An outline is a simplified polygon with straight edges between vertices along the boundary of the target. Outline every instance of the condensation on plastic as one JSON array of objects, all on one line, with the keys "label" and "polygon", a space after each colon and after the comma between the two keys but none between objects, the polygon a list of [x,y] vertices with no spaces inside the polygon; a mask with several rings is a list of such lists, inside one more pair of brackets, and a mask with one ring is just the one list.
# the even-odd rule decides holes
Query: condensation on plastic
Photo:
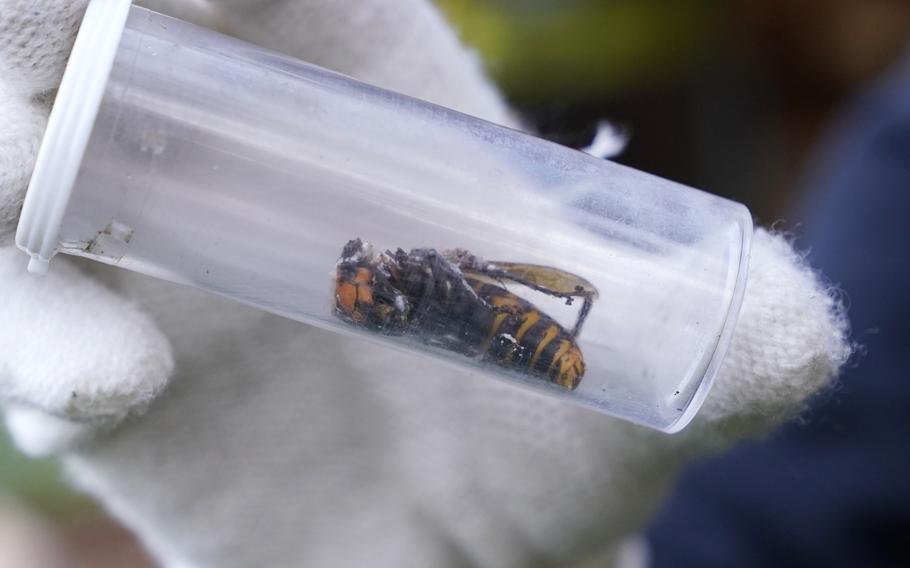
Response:
[{"label": "condensation on plastic", "polygon": [[[408,97],[378,89],[334,73],[135,6],[130,11],[59,234],[58,250],[220,294],[309,324],[420,351],[462,366],[468,375],[501,378],[669,433],[683,428],[700,406],[731,336],[744,289],[751,228],[750,214],[742,205]],[[599,292],[577,342],[587,368],[573,392],[527,372],[526,366],[500,364],[415,332],[395,336],[352,325],[336,313],[336,264],[346,243],[359,237],[379,250],[464,249],[484,259],[538,264],[577,274],[592,283]],[[580,306],[509,282],[503,285],[570,330]],[[452,311],[452,330],[468,324]]]}]

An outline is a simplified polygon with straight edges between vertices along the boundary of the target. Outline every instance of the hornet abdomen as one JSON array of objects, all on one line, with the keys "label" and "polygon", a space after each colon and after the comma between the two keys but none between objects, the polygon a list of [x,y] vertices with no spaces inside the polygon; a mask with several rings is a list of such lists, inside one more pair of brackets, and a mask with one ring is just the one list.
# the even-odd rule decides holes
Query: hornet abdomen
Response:
[{"label": "hornet abdomen", "polygon": [[484,322],[483,329],[484,336],[481,349],[485,357],[499,364],[546,378],[550,381],[570,389],[577,387],[585,372],[584,358],[575,340],[559,323],[529,302],[500,286],[467,276],[466,280],[488,306],[489,322]]}]

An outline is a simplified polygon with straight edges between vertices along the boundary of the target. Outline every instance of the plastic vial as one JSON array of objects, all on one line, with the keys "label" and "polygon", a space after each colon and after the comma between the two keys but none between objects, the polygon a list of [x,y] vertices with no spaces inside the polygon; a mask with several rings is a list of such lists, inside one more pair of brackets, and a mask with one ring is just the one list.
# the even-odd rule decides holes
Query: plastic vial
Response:
[{"label": "plastic vial", "polygon": [[217,293],[322,328],[418,350],[472,370],[472,375],[499,378],[670,433],[687,424],[705,397],[731,337],[745,286],[752,226],[745,206],[453,111],[397,94],[118,0],[91,1],[53,109],[18,228],[17,244],[31,256],[30,269],[40,273],[59,251]]}]

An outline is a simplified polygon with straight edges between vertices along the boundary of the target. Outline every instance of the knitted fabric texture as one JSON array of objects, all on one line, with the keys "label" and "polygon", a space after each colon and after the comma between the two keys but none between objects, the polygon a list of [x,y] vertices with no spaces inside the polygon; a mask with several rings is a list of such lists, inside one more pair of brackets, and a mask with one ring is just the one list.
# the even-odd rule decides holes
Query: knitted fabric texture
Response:
[{"label": "knitted fabric texture", "polygon": [[[669,437],[474,376],[427,359],[326,332],[191,290],[111,268],[59,258],[43,281],[23,274],[24,257],[8,247],[0,253],[0,389],[8,426],[19,445],[32,454],[61,454],[72,481],[95,496],[139,536],[155,557],[168,566],[326,565],[425,566],[571,564],[608,560],[620,539],[642,525],[680,464],[701,452],[766,429],[799,410],[807,397],[829,383],[848,353],[844,321],[836,302],[784,239],[759,230],[755,235],[749,284],[730,352],[701,415],[684,434]],[[180,4],[188,18],[211,21],[237,35],[387,87],[504,123],[515,124],[503,102],[430,4],[421,0],[340,2],[278,0]],[[0,87],[0,156],[0,231],[11,229],[47,110],[40,97],[59,75],[79,14],[67,1],[47,2],[39,18],[31,1],[0,0],[2,65],[23,75]],[[18,17],[26,34],[8,24]]]}]

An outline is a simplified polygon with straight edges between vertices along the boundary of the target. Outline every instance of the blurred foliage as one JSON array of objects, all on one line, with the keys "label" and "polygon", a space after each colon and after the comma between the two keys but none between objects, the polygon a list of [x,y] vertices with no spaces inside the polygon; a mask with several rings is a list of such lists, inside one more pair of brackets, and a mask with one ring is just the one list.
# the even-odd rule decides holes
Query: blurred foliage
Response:
[{"label": "blurred foliage", "polygon": [[758,219],[768,223],[784,218],[799,200],[799,179],[820,135],[845,100],[888,67],[903,50],[910,33],[910,2],[903,0],[593,0],[435,0],[469,45],[475,48],[508,100],[538,135],[575,147],[586,145],[598,120],[608,119],[631,132],[631,143],[616,160],[624,164],[746,203]]},{"label": "blurred foliage", "polygon": [[68,518],[82,515],[94,511],[94,505],[85,497],[74,492],[63,483],[58,462],[51,459],[31,459],[19,452],[14,446],[4,430],[0,427],[0,491],[9,492],[15,495],[17,499],[34,509],[47,515],[59,518]]},{"label": "blurred foliage", "polygon": [[670,81],[689,68],[717,42],[720,14],[712,0],[539,0],[436,0],[439,6],[460,31],[462,39],[480,52],[490,73],[513,102],[532,103],[555,98],[586,102],[629,89]]}]

